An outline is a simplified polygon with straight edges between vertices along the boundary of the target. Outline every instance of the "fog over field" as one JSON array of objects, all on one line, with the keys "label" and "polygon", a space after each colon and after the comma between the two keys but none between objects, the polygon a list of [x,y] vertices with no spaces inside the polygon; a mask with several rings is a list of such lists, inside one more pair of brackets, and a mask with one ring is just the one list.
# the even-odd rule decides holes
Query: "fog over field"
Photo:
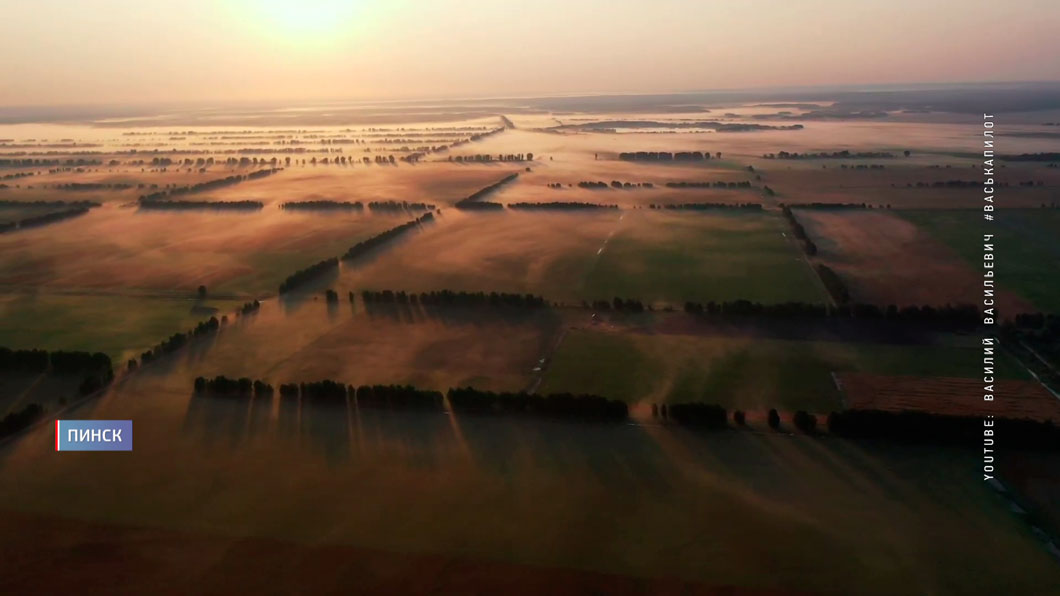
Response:
[{"label": "fog over field", "polygon": [[[167,9],[112,1],[1,5],[8,31],[0,43],[6,86],[0,95],[0,593],[659,594],[1060,594],[1060,91],[1054,7],[1017,0],[1002,13],[983,3],[775,3],[591,2],[511,7],[485,3],[197,2]],[[83,453],[79,424],[113,425],[130,420],[136,439],[105,441],[126,453]]]}]

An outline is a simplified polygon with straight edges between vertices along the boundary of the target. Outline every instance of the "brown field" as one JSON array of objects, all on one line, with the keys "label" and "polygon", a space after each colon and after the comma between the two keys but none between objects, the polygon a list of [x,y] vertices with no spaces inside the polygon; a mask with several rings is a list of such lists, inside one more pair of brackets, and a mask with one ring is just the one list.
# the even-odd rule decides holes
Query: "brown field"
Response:
[{"label": "brown field", "polygon": [[995,403],[989,404],[982,399],[983,385],[979,379],[885,376],[863,373],[842,373],[838,376],[846,397],[846,406],[853,409],[871,409],[893,411],[919,411],[954,416],[992,416],[1020,419],[1060,422],[1060,401],[1036,381],[1020,380],[997,380],[995,384]]},{"label": "brown field", "polygon": [[598,261],[597,254],[610,234],[622,225],[622,213],[610,210],[591,213],[528,213],[509,211],[494,213],[464,213],[446,208],[434,223],[424,227],[420,233],[393,244],[375,258],[363,259],[344,265],[336,287],[343,290],[384,289],[422,291],[446,289],[472,291],[498,291],[539,294],[550,300],[571,300],[582,297],[585,277]]},{"label": "brown field", "polygon": [[[883,210],[850,210],[835,212],[815,210],[795,210],[796,217],[819,249],[817,259],[835,270],[846,283],[854,301],[882,305],[966,304],[975,302],[981,294],[982,278],[968,263],[946,246],[904,219]],[[1007,291],[1001,291],[998,298],[1000,310],[1010,313],[1034,311],[1033,307],[1023,299]]]},{"label": "brown field", "polygon": [[77,288],[125,292],[146,290],[192,294],[201,283],[221,294],[266,295],[274,292],[277,285],[290,273],[323,259],[341,254],[352,244],[407,220],[409,216],[348,213],[288,213],[273,207],[251,212],[213,212],[205,211],[157,212],[107,205],[71,220],[0,236],[0,284],[25,288]]}]

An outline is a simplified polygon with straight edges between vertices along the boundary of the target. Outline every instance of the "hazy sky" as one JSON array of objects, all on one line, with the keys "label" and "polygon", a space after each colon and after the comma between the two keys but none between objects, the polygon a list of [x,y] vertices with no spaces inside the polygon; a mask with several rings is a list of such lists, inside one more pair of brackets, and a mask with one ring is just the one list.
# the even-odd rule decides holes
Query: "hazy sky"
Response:
[{"label": "hazy sky", "polygon": [[276,0],[83,0],[0,0],[0,105],[363,98],[507,96],[600,92],[650,92],[778,86],[1014,80],[1060,80],[1060,2],[1049,0],[861,0],[658,0],[639,2],[619,0],[448,1]]}]

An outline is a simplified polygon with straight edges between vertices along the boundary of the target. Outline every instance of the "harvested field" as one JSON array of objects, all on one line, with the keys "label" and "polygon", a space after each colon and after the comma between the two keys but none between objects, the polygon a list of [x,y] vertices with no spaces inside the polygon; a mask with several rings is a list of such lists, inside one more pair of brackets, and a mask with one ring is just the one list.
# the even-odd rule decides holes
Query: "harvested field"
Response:
[{"label": "harvested field", "polygon": [[995,402],[991,403],[982,400],[983,382],[979,379],[940,377],[892,376],[848,372],[838,374],[846,399],[845,406],[852,409],[870,409],[892,411],[919,411],[951,416],[988,416],[1060,422],[1060,400],[1034,380],[997,380],[994,385]]},{"label": "harvested field", "polygon": [[[970,264],[932,235],[894,213],[886,210],[853,210],[833,211],[797,209],[793,212],[818,248],[817,259],[835,270],[847,285],[854,301],[887,306],[965,304],[978,302],[982,293],[982,276]],[[1000,310],[1010,314],[1035,310],[1031,304],[1011,292],[1001,291],[998,298]],[[977,217],[975,212],[967,211],[969,219]]]}]

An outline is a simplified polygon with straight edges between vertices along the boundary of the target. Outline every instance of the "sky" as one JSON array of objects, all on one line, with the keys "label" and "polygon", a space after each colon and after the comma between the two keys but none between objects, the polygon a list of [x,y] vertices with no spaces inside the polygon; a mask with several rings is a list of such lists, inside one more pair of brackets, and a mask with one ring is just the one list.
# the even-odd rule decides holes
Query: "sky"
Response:
[{"label": "sky", "polygon": [[1060,81],[1060,2],[1049,0],[861,0],[650,0],[491,0],[385,0],[230,0],[159,2],[140,0],[0,0],[0,106],[122,104],[468,97],[507,97],[595,93],[641,93],[774,87],[1004,81]]}]

